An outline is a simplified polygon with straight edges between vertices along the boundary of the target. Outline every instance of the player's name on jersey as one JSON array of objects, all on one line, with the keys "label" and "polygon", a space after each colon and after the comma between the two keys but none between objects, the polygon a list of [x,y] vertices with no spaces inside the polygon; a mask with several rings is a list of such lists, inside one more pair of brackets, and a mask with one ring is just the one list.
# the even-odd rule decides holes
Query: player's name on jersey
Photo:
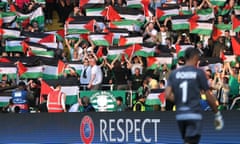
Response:
[{"label": "player's name on jersey", "polygon": [[176,75],[176,79],[196,79],[197,75],[197,72],[177,72]]}]

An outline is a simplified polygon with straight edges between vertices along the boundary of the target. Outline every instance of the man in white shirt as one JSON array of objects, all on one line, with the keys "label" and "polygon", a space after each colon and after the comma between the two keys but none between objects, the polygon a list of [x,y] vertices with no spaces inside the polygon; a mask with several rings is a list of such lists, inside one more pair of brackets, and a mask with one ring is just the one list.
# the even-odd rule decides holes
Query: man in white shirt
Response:
[{"label": "man in white shirt", "polygon": [[89,59],[89,63],[91,67],[91,77],[90,81],[88,85],[88,89],[93,90],[99,90],[101,89],[101,85],[103,77],[101,67],[96,64],[96,60],[94,57]]}]

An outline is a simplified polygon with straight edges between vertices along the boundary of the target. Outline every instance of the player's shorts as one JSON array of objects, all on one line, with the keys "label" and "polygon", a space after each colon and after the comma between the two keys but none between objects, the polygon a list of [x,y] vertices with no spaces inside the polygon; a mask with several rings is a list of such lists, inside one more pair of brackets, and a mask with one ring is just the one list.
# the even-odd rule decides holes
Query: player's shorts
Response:
[{"label": "player's shorts", "polygon": [[201,135],[202,125],[202,120],[179,120],[177,121],[178,123],[179,129],[181,133],[182,137],[182,138],[186,144],[187,143],[195,144],[199,143]]}]

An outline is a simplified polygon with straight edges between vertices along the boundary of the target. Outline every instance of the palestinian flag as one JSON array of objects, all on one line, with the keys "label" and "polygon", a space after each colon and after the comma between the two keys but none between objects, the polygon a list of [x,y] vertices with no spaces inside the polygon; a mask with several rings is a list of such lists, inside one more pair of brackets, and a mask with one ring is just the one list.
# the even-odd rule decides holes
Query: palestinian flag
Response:
[{"label": "palestinian flag", "polygon": [[50,87],[55,85],[57,84],[61,84],[61,91],[66,94],[66,102],[64,103],[69,104],[75,104],[77,102],[77,98],[79,95],[79,85],[76,84],[72,81],[67,79],[64,79],[60,80],[46,80],[46,82]]},{"label": "palestinian flag", "polygon": [[0,107],[4,107],[8,105],[9,103],[9,101],[12,97],[12,92],[1,92],[0,95]]},{"label": "palestinian flag", "polygon": [[1,36],[2,34],[3,38],[19,38],[20,37],[20,33],[22,33],[17,29],[3,28],[0,28],[0,34]]},{"label": "palestinian flag", "polygon": [[184,15],[180,16],[173,16],[171,17],[172,21],[171,19],[172,25],[172,29],[175,30],[188,30],[189,28],[189,22],[188,20],[193,16],[191,15]]},{"label": "palestinian flag", "polygon": [[153,56],[154,55],[155,45],[156,44],[150,43],[145,43],[141,44],[141,49],[135,52],[134,55],[139,56],[146,57]]},{"label": "palestinian flag", "polygon": [[234,55],[235,55],[239,56],[240,54],[240,39],[238,37],[234,36],[232,36],[231,39],[232,46]]},{"label": "palestinian flag", "polygon": [[107,20],[112,21],[120,21],[121,20],[121,16],[119,14],[112,6],[110,6],[106,7],[101,13],[103,17],[104,16]]},{"label": "palestinian flag", "polygon": [[129,57],[133,56],[135,53],[136,52],[142,49],[142,48],[140,44],[134,44],[128,47],[124,50],[124,53]]},{"label": "palestinian flag", "polygon": [[130,8],[143,8],[143,6],[142,1],[144,0],[129,0],[125,3],[127,3],[127,7]]},{"label": "palestinian flag", "polygon": [[142,44],[143,42],[143,37],[141,36],[130,36],[126,37],[120,36],[119,41],[119,46],[129,45],[134,44]]},{"label": "palestinian flag", "polygon": [[64,74],[63,73],[66,65],[65,64],[62,60],[58,60],[58,75]]},{"label": "palestinian flag", "polygon": [[26,28],[27,26],[30,22],[30,17],[28,16],[24,17],[26,16],[19,16],[16,18],[16,22],[20,27],[20,29]]},{"label": "palestinian flag", "polygon": [[15,64],[17,64],[17,70],[18,74],[20,77],[27,71],[27,67],[26,67],[19,61]]},{"label": "palestinian flag", "polygon": [[27,69],[27,71],[23,73],[20,77],[20,78],[27,79],[36,79],[42,77],[43,67],[44,66],[28,66]]},{"label": "palestinian flag", "polygon": [[144,11],[141,9],[134,9],[126,7],[116,7],[115,9],[122,19],[133,20],[137,20],[144,21],[145,19]]},{"label": "palestinian flag", "polygon": [[210,3],[213,5],[220,6],[224,6],[227,0],[210,0]]},{"label": "palestinian flag", "polygon": [[85,10],[86,16],[102,16],[101,12],[105,9],[104,5],[100,5],[99,7],[89,8],[88,8]]},{"label": "palestinian flag", "polygon": [[236,5],[238,6],[234,6],[234,11],[235,15],[240,15],[240,5]]},{"label": "palestinian flag", "polygon": [[121,20],[123,21],[119,21],[109,22],[109,23],[108,27],[111,28],[120,28],[127,29],[129,31],[140,31],[141,27],[142,26],[145,24],[139,21],[131,20]]},{"label": "palestinian flag", "polygon": [[213,40],[217,40],[219,38],[217,37],[224,36],[224,32],[225,30],[229,30],[232,36],[234,33],[231,29],[232,29],[232,25],[230,24],[215,24],[213,29],[213,33],[212,34]]},{"label": "palestinian flag", "polygon": [[38,43],[49,43],[56,42],[56,36],[54,34],[50,34],[45,32],[21,32],[21,36],[23,36],[27,38],[27,41]]},{"label": "palestinian flag", "polygon": [[201,21],[191,21],[190,24],[190,33],[202,35],[206,35],[210,36],[212,34],[213,24],[211,22]]},{"label": "palestinian flag", "polygon": [[23,39],[7,39],[5,45],[5,51],[8,52],[24,52],[22,45],[22,43]]},{"label": "palestinian flag", "polygon": [[52,58],[50,57],[54,57],[54,50],[53,50],[46,46],[38,43],[30,42],[25,42],[24,47],[24,49],[27,49],[31,54],[32,55],[37,56],[48,57]]},{"label": "palestinian flag", "polygon": [[147,97],[145,104],[149,106],[157,105],[161,105],[163,108],[166,104],[166,101],[164,93],[164,89],[154,89],[153,91],[152,89]]},{"label": "palestinian flag", "polygon": [[79,5],[80,8],[87,8],[88,6],[86,5],[92,5],[92,7],[96,5],[100,5],[98,4],[104,5],[105,1],[103,0],[80,0]]},{"label": "palestinian flag", "polygon": [[47,80],[52,79],[58,79],[58,69],[57,64],[44,64],[43,75],[43,79]]},{"label": "palestinian flag", "polygon": [[108,52],[107,58],[111,60],[115,59],[116,57],[124,53],[124,50],[128,48],[128,46],[110,46]]},{"label": "palestinian flag", "polygon": [[1,12],[0,15],[0,19],[3,19],[1,20],[2,22],[3,23],[9,23],[13,22],[16,18],[16,14],[13,12]]},{"label": "palestinian flag", "polygon": [[158,7],[156,11],[156,15],[157,17],[160,21],[164,21],[165,19],[166,18],[170,16],[180,15],[179,14],[179,7],[177,6],[171,6],[167,7]]},{"label": "palestinian flag", "polygon": [[240,16],[236,16],[236,15],[232,17],[232,30],[235,32],[239,32],[240,30]]},{"label": "palestinian flag", "polygon": [[219,8],[217,9],[218,13],[218,15],[224,15],[222,16],[227,15],[228,15],[232,8],[233,7],[230,7],[227,3],[223,8]]},{"label": "palestinian flag", "polygon": [[88,21],[72,21],[67,24],[66,24],[65,28],[66,26],[66,32],[64,33],[69,34],[82,34],[87,33],[94,32],[94,30],[95,20],[92,20]]},{"label": "palestinian flag", "polygon": [[179,9],[180,15],[191,15],[192,14],[192,10],[190,9],[188,5],[184,4],[183,3],[180,7],[180,11]]},{"label": "palestinian flag", "polygon": [[80,76],[83,69],[83,64],[81,64],[81,63],[77,61],[72,61],[74,62],[68,62],[67,65],[71,67],[75,68],[76,71]]},{"label": "palestinian flag", "polygon": [[127,29],[115,28],[110,28],[106,29],[102,32],[107,32],[108,33],[109,32],[113,34],[113,44],[117,45],[121,36],[125,36],[123,37],[129,36],[129,33]]},{"label": "palestinian flag", "polygon": [[34,21],[36,21],[38,24],[40,28],[44,28],[44,13],[42,7],[38,7],[37,9],[32,12],[30,19],[31,23]]},{"label": "palestinian flag", "polygon": [[17,75],[17,70],[16,65],[9,63],[0,63],[0,79],[1,79],[3,74],[7,74],[10,79],[16,79]]},{"label": "palestinian flag", "polygon": [[156,57],[147,57],[147,65],[148,69],[156,69],[159,65],[160,64],[166,64],[171,65],[173,60],[173,56],[170,54],[166,53],[162,53],[160,56]]},{"label": "palestinian flag", "polygon": [[93,43],[97,46],[108,46],[112,45],[113,39],[113,35],[110,33],[94,33],[89,35],[89,39],[93,41]]},{"label": "palestinian flag", "polygon": [[182,45],[176,44],[175,46],[176,52],[178,59],[180,57],[184,57],[185,55],[185,50],[189,48],[195,48],[193,47],[195,46],[191,45],[186,44],[188,45]]},{"label": "palestinian flag", "polygon": [[197,17],[198,15],[198,20],[203,21],[205,21],[215,18],[214,14],[214,10],[210,8],[206,9],[200,9],[196,11]]},{"label": "palestinian flag", "polygon": [[48,96],[47,95],[53,90],[44,80],[41,80],[41,85],[40,98],[40,105],[44,100],[44,95]]}]

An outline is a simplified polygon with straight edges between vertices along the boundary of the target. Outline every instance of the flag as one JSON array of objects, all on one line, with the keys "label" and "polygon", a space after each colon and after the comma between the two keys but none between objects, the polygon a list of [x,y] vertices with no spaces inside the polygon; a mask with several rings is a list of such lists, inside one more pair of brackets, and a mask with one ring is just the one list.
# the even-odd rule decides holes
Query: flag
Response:
[{"label": "flag", "polygon": [[22,33],[21,31],[21,36],[22,36],[26,37],[28,41],[38,43],[47,43],[56,42],[56,37],[55,35],[51,33],[41,32],[27,32],[23,31]]},{"label": "flag", "polygon": [[104,4],[104,0],[80,0],[79,7],[82,8],[87,5],[91,5]]},{"label": "flag", "polygon": [[191,15],[192,14],[192,10],[190,9],[188,5],[184,4],[183,3],[180,7],[180,11],[179,9],[180,15]]},{"label": "flag", "polygon": [[147,97],[145,104],[149,106],[156,105],[158,105],[165,106],[165,102],[164,89],[155,89],[151,90]]},{"label": "flag", "polygon": [[143,37],[141,36],[130,36],[126,37],[120,36],[119,42],[119,46],[129,45],[134,44],[142,44],[143,42]]},{"label": "flag", "polygon": [[172,6],[170,7],[158,7],[156,11],[156,15],[159,20],[161,21],[166,20],[164,19],[170,16],[179,15],[179,10],[178,6]]},{"label": "flag", "polygon": [[224,6],[227,0],[210,0],[210,3],[213,5],[220,6]]},{"label": "flag", "polygon": [[113,37],[113,35],[108,33],[92,33],[94,34],[90,34],[89,37],[90,40],[94,42],[93,43],[97,46],[108,46],[112,45]]},{"label": "flag", "polygon": [[28,16],[24,17],[26,16],[19,16],[16,18],[16,22],[20,27],[20,29],[26,28],[28,25],[29,23],[30,25],[30,17]]},{"label": "flag", "polygon": [[3,38],[19,38],[20,36],[20,32],[21,34],[20,30],[11,28],[0,28],[0,34],[1,36],[2,34]]},{"label": "flag", "polygon": [[66,34],[82,34],[87,33],[94,32],[94,30],[95,20],[92,20],[88,21],[72,21],[67,24],[66,25]]},{"label": "flag", "polygon": [[6,93],[5,91],[4,93],[0,93],[0,107],[4,107],[8,105],[9,104],[9,100],[12,99],[12,93],[10,92]]},{"label": "flag", "polygon": [[128,47],[124,50],[124,53],[127,54],[128,58],[129,57],[133,56],[134,53],[142,49],[141,45],[137,44],[134,44]]},{"label": "flag", "polygon": [[188,20],[193,16],[191,15],[184,15],[180,16],[173,16],[171,17],[172,21],[171,19],[172,23],[172,29],[175,30],[188,30],[189,28],[189,22]]},{"label": "flag", "polygon": [[22,45],[22,43],[23,39],[7,39],[5,45],[5,51],[8,52],[24,52]]},{"label": "flag", "polygon": [[[83,69],[83,64],[82,64],[78,61],[71,61],[73,62],[69,62],[66,64],[70,67],[73,67],[80,76]],[[67,68],[65,68],[65,71],[69,69]]]},{"label": "flag", "polygon": [[234,5],[234,14],[236,15],[240,15],[240,5],[236,5],[235,7]]},{"label": "flag", "polygon": [[20,78],[27,79],[37,79],[41,77],[42,77],[43,71],[43,66],[30,66],[26,67],[27,69],[24,73],[20,75]]},{"label": "flag", "polygon": [[228,4],[226,4],[223,8],[219,8],[217,9],[218,13],[218,15],[222,15],[223,16],[229,14],[230,10],[231,12],[232,7]]},{"label": "flag", "polygon": [[240,30],[240,16],[236,16],[236,15],[232,17],[232,28],[234,32],[239,32]]},{"label": "flag", "polygon": [[147,57],[147,65],[148,69],[153,69],[157,68],[160,64],[166,64],[171,65],[172,63],[173,58],[171,54],[166,53],[162,53],[160,56],[156,57]]},{"label": "flag", "polygon": [[13,12],[1,12],[0,15],[0,19],[2,19],[2,22],[5,23],[9,23],[13,22],[16,18],[16,14]]},{"label": "flag", "polygon": [[123,21],[119,21],[109,22],[109,23],[108,27],[111,28],[120,28],[127,29],[129,31],[140,31],[141,27],[142,26],[145,24],[139,21],[131,20],[121,20]]},{"label": "flag", "polygon": [[199,18],[198,20],[203,21],[205,21],[215,18],[213,9],[211,8],[207,8],[209,9],[198,9],[196,12],[196,13]]},{"label": "flag", "polygon": [[27,68],[19,61],[18,60],[17,65],[18,75],[21,76],[27,71]]},{"label": "flag", "polygon": [[7,63],[11,62],[8,58],[4,57],[0,57],[0,63]]},{"label": "flag", "polygon": [[129,36],[129,33],[127,29],[117,28],[107,28],[109,29],[105,29],[104,32],[108,33],[112,33],[113,35],[113,44],[117,45],[119,41],[119,38],[122,36]]},{"label": "flag", "polygon": [[232,29],[232,25],[228,24],[215,24],[213,28],[213,33],[212,34],[213,40],[217,41],[216,40],[219,38],[217,37],[224,36],[224,32],[225,30],[229,30],[231,35],[233,35],[234,32],[230,29]]},{"label": "flag", "polygon": [[137,20],[144,21],[145,19],[144,11],[141,9],[134,9],[126,7],[115,7],[116,12],[119,14],[122,19],[133,20]]},{"label": "flag", "polygon": [[185,50],[189,48],[194,48],[194,46],[193,45],[185,44],[187,45],[182,45],[176,44],[175,46],[176,52],[178,59],[180,57],[184,57],[185,55]]},{"label": "flag", "polygon": [[65,63],[61,60],[58,60],[58,75],[61,75],[64,71],[65,67]]},{"label": "flag", "polygon": [[46,1],[44,0],[34,0],[34,2],[38,4],[45,5],[46,3]]},{"label": "flag", "polygon": [[110,6],[106,7],[101,13],[103,17],[104,15],[106,19],[110,21],[120,21],[121,20],[121,16],[119,14],[112,6]]},{"label": "flag", "polygon": [[138,56],[147,57],[155,55],[154,54],[155,48],[155,44],[151,43],[145,43],[141,44],[141,49],[135,52],[134,55]]},{"label": "flag", "polygon": [[102,5],[99,6],[101,7],[88,8],[84,11],[86,11],[86,16],[102,16],[102,14],[101,14],[104,9],[104,6]]},{"label": "flag", "polygon": [[31,24],[33,21],[36,21],[38,24],[40,28],[44,28],[44,13],[42,7],[41,6],[39,7],[35,10],[33,11],[30,17]]},{"label": "flag", "polygon": [[127,3],[127,7],[130,8],[135,9],[139,9],[143,8],[145,16],[149,16],[149,7],[148,9],[150,2],[150,0],[128,0]]},{"label": "flag", "polygon": [[108,51],[107,58],[111,60],[115,59],[116,57],[124,53],[124,50],[129,46],[110,46]]},{"label": "flag", "polygon": [[4,63],[0,62],[0,79],[2,79],[2,75],[5,74],[7,74],[10,79],[16,79],[17,75],[17,68],[14,64],[8,63]]},{"label": "flag", "polygon": [[192,21],[190,22],[190,26],[189,30],[190,28],[190,33],[202,35],[206,35],[210,36],[212,34],[213,24],[209,22],[203,21]]},{"label": "flag", "polygon": [[234,55],[235,55],[239,56],[240,54],[240,39],[238,37],[234,36],[232,36],[231,39],[232,46]]},{"label": "flag", "polygon": [[40,98],[40,105],[44,100],[44,95],[48,96],[47,95],[53,90],[44,80],[41,80],[41,85]]},{"label": "flag", "polygon": [[76,103],[78,99],[77,98],[79,95],[79,85],[74,82],[70,79],[60,79],[62,80],[58,79],[60,80],[46,80],[46,83],[50,86],[55,86],[56,84],[60,84],[61,86],[61,92],[65,93],[66,95],[66,99],[65,104],[67,104],[71,105]]},{"label": "flag", "polygon": [[41,61],[43,64],[43,77],[41,77],[45,80],[58,79],[58,60],[56,59],[45,57],[41,57]]}]

